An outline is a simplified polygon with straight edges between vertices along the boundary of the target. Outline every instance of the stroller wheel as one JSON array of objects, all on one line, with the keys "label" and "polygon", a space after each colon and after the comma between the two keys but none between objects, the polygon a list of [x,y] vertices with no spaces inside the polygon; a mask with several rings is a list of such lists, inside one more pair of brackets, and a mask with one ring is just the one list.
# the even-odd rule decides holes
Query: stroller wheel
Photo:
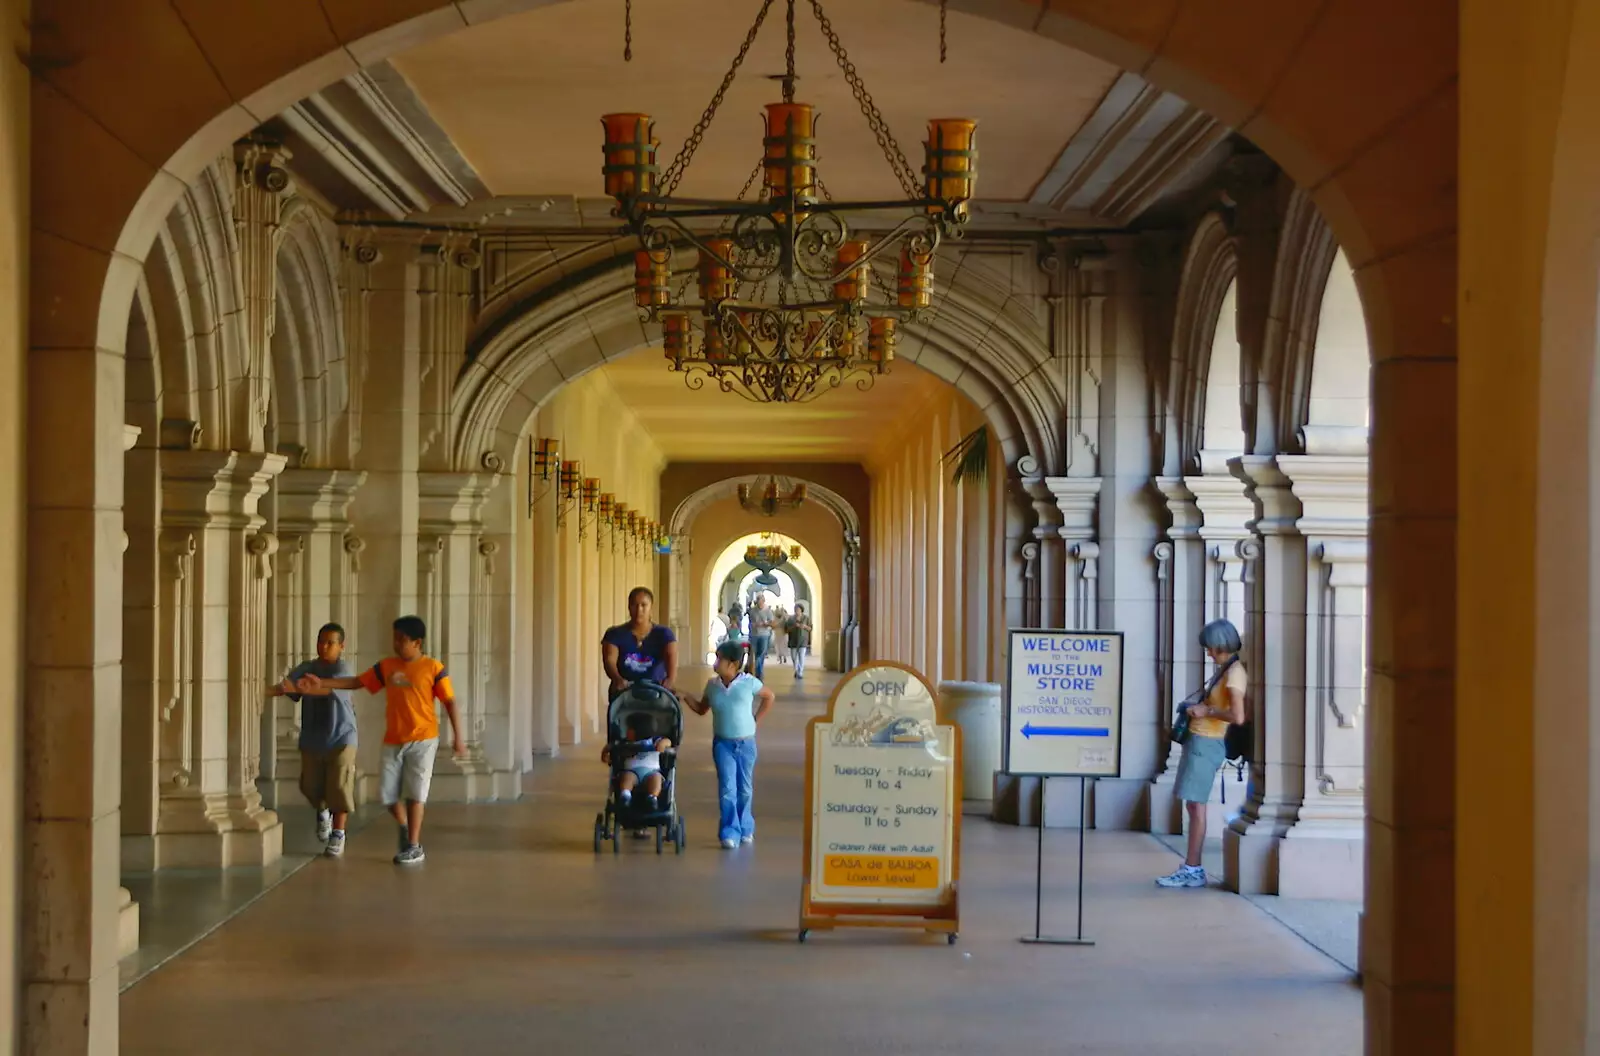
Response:
[{"label": "stroller wheel", "polygon": [[677,819],[674,831],[674,835],[675,853],[681,855],[686,845],[685,828],[684,820],[681,817]]},{"label": "stroller wheel", "polygon": [[597,855],[601,851],[601,846],[605,833],[604,814],[597,814],[594,827],[594,851]]},{"label": "stroller wheel", "polygon": [[662,854],[664,839],[664,827],[658,824],[655,828],[655,850],[658,855]]}]

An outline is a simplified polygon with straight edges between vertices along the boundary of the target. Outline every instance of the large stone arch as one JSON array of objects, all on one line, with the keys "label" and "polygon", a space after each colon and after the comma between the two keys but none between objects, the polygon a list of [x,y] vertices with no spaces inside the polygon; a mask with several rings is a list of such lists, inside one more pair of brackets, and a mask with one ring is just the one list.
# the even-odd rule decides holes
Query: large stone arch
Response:
[{"label": "large stone arch", "polygon": [[[510,465],[528,419],[561,385],[606,362],[651,344],[634,304],[631,254],[624,252],[562,280],[524,294],[518,306],[500,310],[474,344],[452,396],[453,460],[462,471],[479,468],[491,455],[503,465]],[[1058,437],[1064,406],[1040,367],[1049,360],[1049,350],[1030,338],[995,305],[961,282],[960,271],[942,295],[938,315],[932,322],[909,328],[898,359],[929,371],[966,395],[982,411],[1009,464],[1030,453],[1052,473],[1065,457]]]},{"label": "large stone arch", "polygon": [[[837,520],[843,543],[842,583],[829,588],[836,592],[839,603],[838,624],[842,642],[841,661],[844,670],[855,667],[860,651],[861,614],[865,603],[860,565],[863,548],[863,521],[853,504],[839,493],[801,475],[793,478],[808,484],[808,500],[822,506]],[[670,514],[669,531],[675,542],[673,556],[668,565],[668,590],[674,626],[688,625],[692,585],[688,571],[688,555],[679,546],[700,513],[712,503],[735,495],[740,485],[754,485],[761,475],[747,474],[731,476],[703,486],[684,498]]]},{"label": "large stone arch", "polygon": [[[411,44],[544,0],[398,0],[394,3],[210,8],[108,2],[86,18],[47,2],[34,14],[56,26],[63,61],[33,64],[31,282],[29,423],[34,435],[76,415],[84,424],[29,452],[29,682],[50,672],[60,698],[31,735],[56,746],[44,768],[30,771],[26,799],[81,805],[48,821],[30,818],[24,843],[93,867],[106,853],[94,832],[117,808],[104,792],[81,793],[83,773],[95,772],[96,728],[117,721],[116,668],[124,350],[134,290],[152,239],[189,179],[237,138],[307,94]],[[1428,358],[1454,383],[1456,4],[1451,0],[1380,5],[1297,0],[1225,8],[1202,0],[1144,0],[1112,5],[1093,0],[966,0],[966,11],[1017,25],[1107,59],[1189,99],[1261,146],[1316,200],[1355,267],[1372,337],[1375,393],[1374,494],[1419,475],[1453,479],[1454,444],[1430,421],[1400,412],[1393,398],[1412,384],[1411,363]],[[1400,963],[1419,965],[1399,978],[1385,962],[1367,972],[1370,1038],[1387,1049],[1399,1038],[1452,1039],[1451,958],[1433,950],[1456,905],[1449,866],[1408,867],[1456,830],[1451,806],[1420,816],[1388,813],[1381,823],[1392,854],[1378,862],[1366,924]],[[1389,697],[1429,707],[1453,674],[1454,583],[1454,498],[1437,510],[1390,502],[1379,511],[1373,560],[1379,575],[1373,654]],[[30,1045],[78,1049],[114,1034],[115,965],[92,939],[116,912],[114,888],[88,883],[55,861],[30,860],[24,870],[28,915],[48,910],[85,921],[77,939],[34,934],[22,943],[31,1003],[24,1031]],[[1425,795],[1386,761],[1369,776],[1384,802],[1408,803]],[[1451,785],[1454,765],[1429,755],[1428,780]],[[1401,930],[1395,920],[1415,909],[1440,922]],[[1406,568],[1407,619],[1395,620],[1401,566]],[[1423,742],[1420,754],[1448,752]]]}]

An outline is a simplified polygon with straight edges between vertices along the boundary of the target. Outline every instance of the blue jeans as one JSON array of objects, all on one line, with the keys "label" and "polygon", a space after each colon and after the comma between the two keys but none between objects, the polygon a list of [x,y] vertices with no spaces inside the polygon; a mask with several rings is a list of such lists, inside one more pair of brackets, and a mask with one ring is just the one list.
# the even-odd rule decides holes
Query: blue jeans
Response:
[{"label": "blue jeans", "polygon": [[764,662],[771,648],[772,636],[768,635],[752,635],[750,639],[752,654],[753,675],[760,680],[764,674]]},{"label": "blue jeans", "polygon": [[753,837],[755,831],[752,807],[753,793],[753,770],[757,757],[756,739],[752,737],[741,740],[714,739],[711,747],[717,775],[720,814],[719,829],[719,840]]}]

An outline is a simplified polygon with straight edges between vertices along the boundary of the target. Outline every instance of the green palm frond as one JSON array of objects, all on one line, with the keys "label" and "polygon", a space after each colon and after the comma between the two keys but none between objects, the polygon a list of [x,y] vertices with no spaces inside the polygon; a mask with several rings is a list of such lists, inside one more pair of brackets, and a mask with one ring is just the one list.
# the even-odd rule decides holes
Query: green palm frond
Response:
[{"label": "green palm frond", "polygon": [[978,485],[984,482],[987,476],[989,447],[987,425],[982,425],[967,435],[942,456],[941,463],[954,465],[951,480],[952,484],[958,485],[968,481]]}]

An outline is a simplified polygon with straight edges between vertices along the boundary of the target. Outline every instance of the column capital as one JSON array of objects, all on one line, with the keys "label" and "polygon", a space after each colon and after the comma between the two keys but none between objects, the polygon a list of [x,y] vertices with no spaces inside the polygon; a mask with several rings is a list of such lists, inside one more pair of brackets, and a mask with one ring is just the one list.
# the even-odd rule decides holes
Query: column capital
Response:
[{"label": "column capital", "polygon": [[1182,478],[1183,483],[1192,495],[1200,516],[1198,534],[1208,542],[1240,539],[1250,534],[1248,526],[1255,514],[1255,508],[1248,495],[1244,482],[1230,476],[1201,475]]},{"label": "column capital", "polygon": [[365,470],[301,469],[284,469],[279,477],[277,485],[279,524],[284,531],[311,531],[343,526],[348,520],[348,508],[357,490],[366,478]]},{"label": "column capital", "polygon": [[1292,487],[1292,481],[1280,468],[1277,456],[1245,455],[1228,460],[1231,474],[1243,483],[1254,508],[1253,529],[1264,536],[1296,534],[1298,522],[1304,511]]},{"label": "column capital", "polygon": [[479,524],[486,500],[500,478],[495,473],[445,472],[425,471],[417,473],[419,508],[419,529],[425,532],[448,532]]},{"label": "column capital", "polygon": [[1297,528],[1304,535],[1366,537],[1368,530],[1369,459],[1365,456],[1303,455],[1284,455],[1277,458],[1278,469],[1286,476],[1303,510]]},{"label": "column capital", "polygon": [[1151,485],[1163,499],[1172,522],[1165,534],[1170,539],[1199,537],[1202,520],[1196,497],[1182,477],[1154,477]]},{"label": "column capital", "polygon": [[1098,500],[1102,485],[1102,477],[1048,477],[1042,479],[1063,521],[1057,529],[1062,539],[1069,543],[1092,539],[1095,535]]},{"label": "column capital", "polygon": [[256,452],[162,451],[160,456],[164,526],[211,526],[253,528],[262,523],[257,511],[259,501],[273,478],[283,471],[286,459],[281,455]]}]

